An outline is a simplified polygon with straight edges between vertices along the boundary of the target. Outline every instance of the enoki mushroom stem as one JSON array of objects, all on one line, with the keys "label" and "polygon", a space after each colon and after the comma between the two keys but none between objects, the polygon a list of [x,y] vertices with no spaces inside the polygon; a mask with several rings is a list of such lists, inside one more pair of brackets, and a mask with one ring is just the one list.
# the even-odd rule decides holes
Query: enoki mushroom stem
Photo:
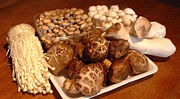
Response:
[{"label": "enoki mushroom stem", "polygon": [[16,81],[18,86],[18,91],[28,92],[29,93],[34,94],[41,93],[45,94],[48,93],[52,93],[51,86],[48,79],[49,79],[51,74],[49,73],[48,68],[53,69],[55,69],[49,65],[48,64],[46,61],[44,56],[42,47],[39,40],[35,35],[35,31],[33,27],[27,24],[19,24],[10,29],[10,30],[8,33],[8,40],[7,38],[9,45],[10,55],[12,59],[13,66],[12,75],[13,81]]}]

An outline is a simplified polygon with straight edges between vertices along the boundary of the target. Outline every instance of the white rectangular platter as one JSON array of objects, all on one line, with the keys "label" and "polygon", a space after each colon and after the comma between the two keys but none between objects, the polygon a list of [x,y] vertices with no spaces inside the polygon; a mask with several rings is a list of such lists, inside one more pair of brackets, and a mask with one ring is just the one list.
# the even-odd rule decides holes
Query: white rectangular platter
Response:
[{"label": "white rectangular platter", "polygon": [[109,86],[103,88],[103,90],[102,88],[100,92],[95,95],[87,97],[83,96],[72,96],[67,94],[63,89],[63,83],[65,80],[66,79],[64,75],[58,76],[51,76],[50,80],[51,80],[54,85],[59,93],[63,99],[88,99],[104,93],[112,90],[119,87],[124,85],[130,82],[133,82],[134,81],[142,78],[153,74],[157,72],[158,70],[157,64],[156,66],[155,63],[154,63],[148,58],[147,58],[149,62],[149,70],[147,72],[134,76],[130,76],[126,79],[116,84],[113,84]]}]

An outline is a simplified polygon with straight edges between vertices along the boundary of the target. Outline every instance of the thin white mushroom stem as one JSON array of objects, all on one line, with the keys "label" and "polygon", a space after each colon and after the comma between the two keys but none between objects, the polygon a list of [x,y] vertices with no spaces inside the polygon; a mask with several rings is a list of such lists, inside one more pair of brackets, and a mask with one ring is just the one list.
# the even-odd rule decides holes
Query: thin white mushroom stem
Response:
[{"label": "thin white mushroom stem", "polygon": [[51,86],[49,82],[50,73],[48,72],[48,68],[52,68],[52,66],[48,65],[48,64],[45,59],[41,45],[39,40],[35,35],[35,30],[30,25],[26,24],[21,24],[19,25],[14,26],[16,27],[11,28],[9,32],[8,33],[8,41],[9,45],[10,55],[12,59],[13,64],[12,73],[13,81],[14,79],[17,83],[18,87],[18,92],[22,90],[22,91],[27,92],[33,94],[41,93],[45,94],[48,93],[52,93]]}]

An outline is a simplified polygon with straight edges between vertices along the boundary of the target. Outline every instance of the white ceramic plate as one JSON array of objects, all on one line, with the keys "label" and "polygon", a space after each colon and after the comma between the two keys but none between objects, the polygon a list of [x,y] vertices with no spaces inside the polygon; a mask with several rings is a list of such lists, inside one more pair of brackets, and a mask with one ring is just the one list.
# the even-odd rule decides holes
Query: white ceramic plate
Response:
[{"label": "white ceramic plate", "polygon": [[65,78],[66,74],[61,74],[63,75],[56,77],[58,76],[51,76],[50,80],[51,80],[54,85],[59,93],[63,99],[86,99],[91,98],[104,93],[112,90],[119,87],[124,85],[130,82],[133,82],[134,81],[142,78],[153,74],[158,71],[158,69],[157,65],[155,65],[148,57],[149,65],[150,63],[149,70],[147,72],[134,76],[130,76],[126,79],[116,84],[111,85],[103,88],[102,90],[101,88],[101,91],[95,95],[87,97],[78,95],[74,95],[74,96],[68,94],[64,91],[62,87],[63,87],[63,81],[64,83],[66,76]]}]

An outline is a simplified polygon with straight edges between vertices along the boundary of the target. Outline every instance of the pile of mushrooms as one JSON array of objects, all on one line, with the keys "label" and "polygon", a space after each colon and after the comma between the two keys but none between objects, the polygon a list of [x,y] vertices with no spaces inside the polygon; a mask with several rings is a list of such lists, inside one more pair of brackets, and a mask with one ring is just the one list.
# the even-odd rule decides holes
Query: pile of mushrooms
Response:
[{"label": "pile of mushrooms", "polygon": [[[142,16],[140,16],[138,17],[134,11],[130,8],[125,8],[124,10],[120,10],[118,6],[119,5],[112,5],[108,11],[108,7],[104,5],[98,5],[96,6],[90,6],[89,9],[88,15],[94,20],[95,20],[102,24],[95,27],[97,27],[101,28],[107,31],[107,33],[106,37],[109,38],[124,39],[129,41],[131,50],[132,49],[135,49],[145,54],[147,54],[160,57],[168,57],[173,54],[176,50],[176,48],[173,44],[170,39],[166,38],[165,39],[166,31],[166,27],[163,25],[157,22],[151,22],[146,18]],[[114,24],[118,24],[117,23],[120,25],[114,25],[114,27],[108,28]]]},{"label": "pile of mushrooms", "polygon": [[93,22],[92,24],[91,19],[91,17],[84,13],[84,10],[75,8],[70,8],[72,9],[60,9],[48,11],[46,11],[38,16],[36,16],[36,20],[35,21],[39,35],[43,43],[44,42],[46,44],[46,48],[50,48],[53,44],[59,41],[59,39],[63,39],[67,37],[68,36],[72,36],[82,34],[86,34],[87,32],[88,31],[92,29]]},{"label": "pile of mushrooms", "polygon": [[[74,46],[79,49],[74,51],[77,54],[74,59],[72,59],[71,63],[67,66],[68,76],[64,82],[63,84],[63,88],[67,93],[72,94],[77,94],[81,93],[82,95],[89,96],[97,94],[103,87],[104,86],[108,85],[106,81],[110,81],[112,83],[118,83],[126,79],[129,75],[133,74],[134,75],[140,74],[145,72],[148,71],[149,67],[149,63],[146,57],[141,52],[134,50],[129,50],[130,45],[129,45],[128,41],[121,39],[112,39],[110,40],[103,36],[106,36],[102,34],[104,33],[104,31],[98,28],[96,28],[91,31],[90,32],[90,36],[88,36],[87,41],[83,41]],[[110,28],[113,27],[112,25]]]},{"label": "pile of mushrooms", "polygon": [[118,6],[119,5],[112,5],[109,10],[108,7],[104,5],[100,6],[102,5],[98,5],[96,6],[90,6],[89,9],[88,15],[92,18],[98,20],[102,23],[102,27],[100,28],[105,29],[106,29],[110,27],[111,25],[112,27],[112,24],[118,23],[122,23],[127,26],[129,26],[134,22],[136,21],[137,16],[135,12],[130,8],[125,8],[124,10],[120,10]]}]

